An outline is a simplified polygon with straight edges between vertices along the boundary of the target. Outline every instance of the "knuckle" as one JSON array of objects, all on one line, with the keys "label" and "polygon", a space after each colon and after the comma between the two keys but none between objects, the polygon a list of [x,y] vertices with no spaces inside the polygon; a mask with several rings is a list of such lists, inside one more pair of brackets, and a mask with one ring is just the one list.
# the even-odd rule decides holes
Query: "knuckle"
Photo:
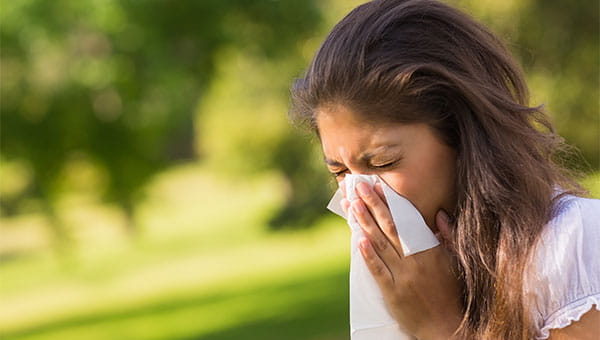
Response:
[{"label": "knuckle", "polygon": [[387,270],[384,265],[380,264],[375,264],[373,268],[373,274],[380,277],[384,277]]},{"label": "knuckle", "polygon": [[386,251],[389,246],[389,244],[387,240],[379,240],[375,243],[377,244],[377,248],[381,251]]},{"label": "knuckle", "polygon": [[371,197],[365,195],[361,195],[360,198],[367,206],[372,206],[372,201]]},{"label": "knuckle", "polygon": [[388,219],[387,218],[384,222],[383,220],[382,226],[387,233],[392,234],[396,233],[396,227],[393,221]]}]

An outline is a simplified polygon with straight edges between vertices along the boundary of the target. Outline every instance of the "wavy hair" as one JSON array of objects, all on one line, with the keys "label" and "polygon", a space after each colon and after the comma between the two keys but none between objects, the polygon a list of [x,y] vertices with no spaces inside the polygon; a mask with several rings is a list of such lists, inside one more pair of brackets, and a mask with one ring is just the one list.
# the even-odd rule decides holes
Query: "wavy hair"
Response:
[{"label": "wavy hair", "polygon": [[335,26],[317,52],[304,77],[296,80],[292,87],[291,118],[309,124],[318,135],[315,113],[319,107],[341,104],[367,119],[401,123],[423,122],[432,126],[442,140],[457,151],[457,180],[458,202],[454,213],[454,245],[464,286],[464,318],[458,333],[469,339],[530,339],[535,332],[523,290],[524,271],[536,242],[544,226],[552,217],[560,196],[554,191],[560,187],[562,194],[583,192],[562,164],[563,156],[570,153],[562,138],[556,134],[542,107],[528,106],[528,90],[521,71],[502,42],[482,25],[458,10],[434,0],[375,0],[357,7]]}]

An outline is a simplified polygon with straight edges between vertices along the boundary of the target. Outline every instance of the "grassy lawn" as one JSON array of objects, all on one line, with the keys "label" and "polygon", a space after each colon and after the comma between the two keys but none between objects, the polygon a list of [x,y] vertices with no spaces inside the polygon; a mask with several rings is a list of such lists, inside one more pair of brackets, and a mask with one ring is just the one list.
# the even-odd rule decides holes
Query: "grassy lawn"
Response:
[{"label": "grassy lawn", "polygon": [[139,303],[115,303],[102,308],[68,316],[6,334],[6,339],[283,339],[340,339],[345,334],[347,321],[347,275],[342,266],[324,265],[318,272],[301,268],[293,268],[304,272],[300,275],[290,275],[284,278],[272,278],[238,287],[227,286],[210,289],[198,289]]},{"label": "grassy lawn", "polygon": [[[0,331],[3,339],[307,339],[321,340],[346,338],[348,317],[347,284],[349,230],[339,218],[331,216],[310,230],[269,233],[264,226],[265,219],[284,196],[285,189],[276,175],[237,183],[210,175],[193,166],[179,169],[158,179],[151,187],[138,215],[138,222],[144,231],[141,239],[132,244],[116,238],[90,241],[102,231],[80,232],[90,245],[77,247],[68,263],[59,262],[51,252],[43,251],[3,262],[0,295]],[[70,211],[64,213],[70,223],[100,228],[110,220],[119,224],[119,219],[107,212],[81,203],[77,217]],[[18,228],[17,221],[4,220],[3,229]]]},{"label": "grassy lawn", "polygon": [[[286,339],[335,340],[348,338],[348,284],[347,280],[349,231],[341,219],[330,215],[310,230],[270,233],[265,230],[264,221],[274,207],[285,198],[285,185],[274,175],[237,183],[216,177],[195,166],[186,166],[164,175],[152,184],[136,218],[144,236],[135,242],[124,240],[117,233],[107,236],[104,226],[123,223],[116,211],[80,203],[76,213],[65,208],[64,217],[73,226],[86,225],[89,230],[79,232],[81,246],[74,249],[68,262],[62,262],[46,248],[29,255],[3,261],[0,265],[0,333],[3,339],[37,340],[104,339],[198,339],[205,340],[248,339]],[[584,181],[594,197],[600,197],[600,174],[595,174]],[[16,230],[22,222],[3,219],[3,231]]]}]

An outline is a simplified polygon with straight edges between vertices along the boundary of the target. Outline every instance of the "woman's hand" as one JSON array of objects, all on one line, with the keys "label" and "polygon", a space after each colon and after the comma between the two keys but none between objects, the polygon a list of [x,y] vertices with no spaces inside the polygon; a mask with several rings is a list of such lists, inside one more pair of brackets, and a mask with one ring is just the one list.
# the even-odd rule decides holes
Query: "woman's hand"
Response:
[{"label": "woman's hand", "polygon": [[[379,184],[373,190],[365,183],[358,183],[356,192],[360,198],[350,202],[344,200],[342,205],[345,210],[351,209],[366,237],[360,241],[360,249],[366,263],[382,291],[385,301],[390,312],[400,325],[420,340],[451,339],[454,332],[458,327],[462,318],[461,297],[461,285],[457,275],[456,264],[448,250],[440,246],[404,258],[396,229]],[[436,217],[436,222],[441,233],[437,235],[441,243],[447,245],[448,235],[450,229],[447,214],[441,210]]]}]

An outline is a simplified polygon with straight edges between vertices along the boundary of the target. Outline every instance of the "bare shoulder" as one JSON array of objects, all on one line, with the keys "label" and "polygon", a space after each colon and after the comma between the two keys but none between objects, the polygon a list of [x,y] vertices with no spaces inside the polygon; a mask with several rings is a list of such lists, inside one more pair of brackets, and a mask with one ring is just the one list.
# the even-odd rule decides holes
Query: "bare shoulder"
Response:
[{"label": "bare shoulder", "polygon": [[549,340],[596,340],[600,339],[600,310],[598,310],[599,306],[596,306],[596,309],[593,308],[582,316],[579,321],[575,321],[568,326],[560,329],[555,329],[551,330]]}]

